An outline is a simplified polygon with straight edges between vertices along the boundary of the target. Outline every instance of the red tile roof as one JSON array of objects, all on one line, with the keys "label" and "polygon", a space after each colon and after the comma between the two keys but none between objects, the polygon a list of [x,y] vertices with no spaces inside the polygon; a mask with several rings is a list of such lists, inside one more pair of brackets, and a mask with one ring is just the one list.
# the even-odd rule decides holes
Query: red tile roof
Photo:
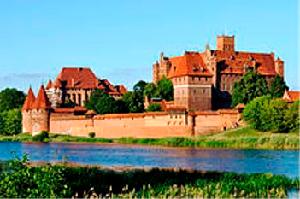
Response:
[{"label": "red tile roof", "polygon": [[294,102],[300,100],[300,91],[286,91],[283,97],[283,99],[289,102]]},{"label": "red tile roof", "polygon": [[28,93],[26,99],[22,108],[23,112],[24,111],[32,109],[33,105],[35,101],[35,97],[33,93],[31,86],[28,91]]},{"label": "red tile roof", "polygon": [[70,68],[64,67],[60,73],[59,74],[55,81],[58,85],[62,86],[64,83],[66,88],[74,88],[89,89],[93,89],[97,88],[98,84],[98,80],[96,76],[91,70],[90,68]]},{"label": "red tile roof", "polygon": [[186,75],[208,76],[212,76],[212,75],[207,68],[203,60],[202,55],[198,52],[190,52],[186,51],[184,55],[182,56],[173,57],[169,58],[170,64],[171,62],[171,67],[169,71],[168,76],[169,78],[181,76]]},{"label": "red tile roof", "polygon": [[47,89],[54,86],[63,87],[70,89],[74,88],[81,89],[98,89],[102,90],[107,93],[118,94],[118,95],[123,94],[127,92],[127,90],[124,85],[120,85],[116,86],[112,85],[107,79],[98,79],[95,74],[94,74],[90,68],[86,68],[80,67],[78,68],[74,67],[72,68],[64,67],[57,77],[54,84],[50,80],[46,88]]},{"label": "red tile roof", "polygon": [[233,52],[216,50],[211,50],[212,54],[216,56],[217,60],[217,62],[221,62],[223,61],[225,66],[229,66],[222,69],[221,73],[232,73],[243,74],[244,72],[244,66],[256,67],[256,69],[260,74],[265,75],[276,75],[276,73],[274,65],[274,54],[270,53],[271,54],[265,53],[257,53],[247,52],[237,51]]},{"label": "red tile roof", "polygon": [[47,109],[51,107],[51,105],[47,96],[44,89],[44,86],[42,85],[39,90],[38,95],[32,107],[32,108],[39,109]]}]

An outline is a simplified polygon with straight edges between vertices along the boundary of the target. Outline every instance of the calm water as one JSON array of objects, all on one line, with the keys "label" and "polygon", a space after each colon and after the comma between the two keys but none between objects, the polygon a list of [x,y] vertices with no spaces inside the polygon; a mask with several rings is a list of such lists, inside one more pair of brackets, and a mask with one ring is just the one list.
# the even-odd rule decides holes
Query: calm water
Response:
[{"label": "calm water", "polygon": [[85,144],[63,143],[35,144],[24,143],[0,142],[0,160],[7,160],[13,157],[11,152],[14,151],[19,157],[24,153],[29,154],[30,159],[34,161],[60,161],[67,160],[73,162],[87,164],[110,166],[159,167],[176,167],[212,171],[228,171],[240,173],[266,173],[283,174],[290,177],[299,177],[299,152],[296,150],[291,151],[273,150],[251,150],[211,149],[179,148],[139,146],[116,144]]}]

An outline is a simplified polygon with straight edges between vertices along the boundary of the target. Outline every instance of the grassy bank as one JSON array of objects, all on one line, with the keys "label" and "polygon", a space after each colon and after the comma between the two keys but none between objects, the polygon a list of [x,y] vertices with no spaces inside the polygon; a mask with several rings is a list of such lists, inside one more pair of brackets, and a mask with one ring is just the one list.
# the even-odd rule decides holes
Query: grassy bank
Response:
[{"label": "grassy bank", "polygon": [[0,197],[68,197],[76,196],[81,198],[93,195],[95,196],[109,198],[174,198],[211,198],[215,197],[222,198],[242,197],[261,198],[286,198],[288,190],[295,189],[299,189],[299,179],[292,179],[282,176],[277,176],[270,174],[243,174],[195,171],[159,169],[155,168],[146,170],[140,169],[129,169],[118,171],[111,169],[95,167],[84,167],[64,165],[48,165],[46,164],[33,166],[25,159],[21,160],[13,160],[8,163],[4,163],[0,170]]},{"label": "grassy bank", "polygon": [[[202,136],[183,138],[160,138],[156,139],[146,138],[122,138],[116,139],[94,138],[78,137],[54,134],[50,134],[50,138],[45,141],[54,142],[77,142],[100,143],[116,143],[135,144],[158,145],[162,146],[185,147],[214,148],[223,148],[246,149],[300,149],[299,132],[282,133],[260,132],[248,127],[243,128],[235,129],[220,133]],[[16,136],[1,136],[0,141],[9,141],[32,142],[32,136],[28,134],[20,134]]]}]

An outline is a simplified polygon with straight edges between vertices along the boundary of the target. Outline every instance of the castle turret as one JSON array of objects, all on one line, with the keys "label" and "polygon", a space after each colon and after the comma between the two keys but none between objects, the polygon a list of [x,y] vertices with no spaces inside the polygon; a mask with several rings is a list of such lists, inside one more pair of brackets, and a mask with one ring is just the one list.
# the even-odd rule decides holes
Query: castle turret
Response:
[{"label": "castle turret", "polygon": [[234,36],[230,36],[220,35],[222,36],[217,36],[217,50],[224,51],[234,52],[235,51],[234,46]]},{"label": "castle turret", "polygon": [[31,86],[28,91],[28,93],[26,99],[22,108],[22,132],[32,132],[32,111],[33,105],[35,101],[35,97],[33,93]]},{"label": "castle turret", "polygon": [[281,77],[284,77],[284,61],[283,61],[278,57],[275,61],[275,70],[277,74]]},{"label": "castle turret", "polygon": [[32,134],[34,135],[42,131],[49,131],[50,115],[50,110],[51,106],[48,98],[44,89],[44,86],[42,85],[39,90],[38,95],[32,107]]}]

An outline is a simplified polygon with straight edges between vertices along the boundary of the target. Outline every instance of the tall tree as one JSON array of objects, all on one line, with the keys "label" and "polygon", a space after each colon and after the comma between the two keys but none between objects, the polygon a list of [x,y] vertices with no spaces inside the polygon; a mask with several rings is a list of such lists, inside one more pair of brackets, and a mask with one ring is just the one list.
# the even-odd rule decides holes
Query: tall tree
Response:
[{"label": "tall tree", "polygon": [[271,83],[271,85],[269,91],[270,95],[274,98],[279,98],[283,96],[286,89],[287,91],[288,89],[288,87],[285,82],[283,78],[278,75],[277,74]]},{"label": "tall tree", "polygon": [[259,74],[253,71],[250,71],[245,74],[240,81],[236,82],[234,85],[232,95],[232,106],[236,106],[238,103],[242,103],[246,104],[255,98],[261,96],[265,95],[268,93],[268,89],[266,80]]},{"label": "tall tree", "polygon": [[6,88],[0,92],[0,112],[16,108],[21,108],[25,100],[25,94],[21,91],[16,90],[18,89],[12,88]]}]

